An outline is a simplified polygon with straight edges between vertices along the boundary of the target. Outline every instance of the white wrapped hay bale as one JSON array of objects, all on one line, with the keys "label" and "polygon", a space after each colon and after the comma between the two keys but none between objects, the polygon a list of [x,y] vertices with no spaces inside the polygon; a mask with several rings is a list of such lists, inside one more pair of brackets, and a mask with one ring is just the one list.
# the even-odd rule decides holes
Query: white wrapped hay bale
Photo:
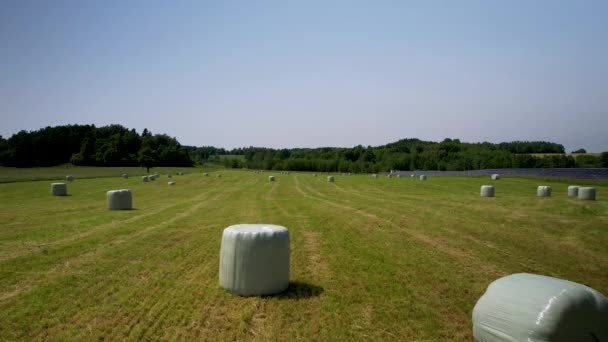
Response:
[{"label": "white wrapped hay bale", "polygon": [[73,181],[73,177],[72,175],[68,175],[64,178],[66,178],[66,181],[71,182]]},{"label": "white wrapped hay bale", "polygon": [[492,174],[491,177],[492,180],[498,180],[500,179],[500,175],[498,174]]},{"label": "white wrapped hay bale", "polygon": [[122,178],[127,179],[128,179],[128,174],[124,173],[126,174],[122,174]]},{"label": "white wrapped hay bale", "polygon": [[269,176],[268,178],[269,182],[274,182],[275,180],[275,176]]},{"label": "white wrapped hay bale", "polygon": [[373,179],[374,178],[377,178],[379,176],[376,174],[372,174]]},{"label": "white wrapped hay bale", "polygon": [[208,176],[210,175],[206,172],[205,171],[204,176]]},{"label": "white wrapped hay bale", "polygon": [[107,206],[109,210],[128,210],[132,209],[132,195],[131,190],[127,189],[122,189],[118,190],[112,190],[107,192]]},{"label": "white wrapped hay bale", "polygon": [[583,200],[595,200],[596,198],[596,193],[595,188],[591,187],[580,187],[578,191],[578,199]]},{"label": "white wrapped hay bale", "polygon": [[550,197],[551,195],[551,187],[549,186],[538,186],[537,191],[537,196],[540,197]]},{"label": "white wrapped hay bale", "polygon": [[317,177],[317,176],[316,172],[314,175],[313,173],[313,177]]},{"label": "white wrapped hay bale", "polygon": [[410,175],[411,178],[415,178],[415,175],[413,174]]},{"label": "white wrapped hay bale", "polygon": [[420,180],[422,181],[426,181],[427,180],[427,176],[425,175],[420,175]]},{"label": "white wrapped hay bale", "polygon": [[568,196],[578,196],[579,188],[579,186],[568,186]]},{"label": "white wrapped hay bale", "polygon": [[142,182],[147,182],[149,181],[149,177],[147,176],[142,176]]},{"label": "white wrapped hay bale", "polygon": [[67,196],[67,184],[65,183],[51,183],[50,190],[51,195],[54,196]]},{"label": "white wrapped hay bale", "polygon": [[334,182],[334,178],[333,176],[329,176],[328,175],[327,180],[329,183],[333,183]]},{"label": "white wrapped hay bale", "polygon": [[219,273],[219,281],[221,287],[239,295],[265,295],[278,293],[284,291],[289,284],[290,242],[288,229],[279,225],[259,224],[240,224],[228,227],[224,229],[221,243]]},{"label": "white wrapped hay bale", "polygon": [[481,197],[494,197],[495,195],[495,187],[490,185],[482,185],[481,187],[481,191],[480,193]]},{"label": "white wrapped hay bale", "polygon": [[401,178],[401,175],[399,174],[395,177],[400,178]]},{"label": "white wrapped hay bale", "polygon": [[177,183],[171,181],[167,183],[169,186],[175,186],[176,184]]},{"label": "white wrapped hay bale", "polygon": [[392,178],[392,175],[391,174],[387,174],[387,178]]},{"label": "white wrapped hay bale", "polygon": [[608,341],[608,299],[601,293],[584,285],[565,280],[540,275],[521,273],[507,276],[499,279],[490,284],[473,309],[472,318],[474,339],[479,342],[499,342],[532,341],[537,342]]},{"label": "white wrapped hay bale", "polygon": [[172,178],[172,174],[170,173],[168,173],[167,176],[167,178]]}]

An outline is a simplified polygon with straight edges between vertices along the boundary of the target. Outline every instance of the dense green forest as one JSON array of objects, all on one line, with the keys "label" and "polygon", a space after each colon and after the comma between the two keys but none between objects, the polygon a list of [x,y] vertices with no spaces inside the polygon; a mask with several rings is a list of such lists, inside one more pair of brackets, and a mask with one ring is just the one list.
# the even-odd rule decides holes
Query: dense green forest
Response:
[{"label": "dense green forest", "polygon": [[181,146],[176,139],[163,134],[153,134],[145,128],[140,136],[134,129],[130,130],[120,125],[112,125],[97,128],[93,125],[65,125],[67,126],[48,127],[35,131],[20,131],[6,140],[0,137],[0,164],[7,166],[28,167],[57,165],[71,162],[75,165],[106,166],[143,166],[147,167],[162,166],[192,166],[193,162],[186,149]]},{"label": "dense green forest", "polygon": [[[57,165],[67,163],[96,166],[191,166],[195,164],[203,165],[207,163],[220,164],[230,168],[268,169],[297,171],[339,172],[379,172],[393,170],[469,170],[495,168],[535,168],[608,167],[608,151],[598,156],[584,154],[575,156],[564,154],[565,150],[562,145],[543,141],[517,141],[494,144],[489,142],[477,143],[465,143],[455,139],[446,139],[440,142],[423,141],[418,139],[406,139],[376,147],[359,145],[351,148],[337,148],[333,147],[281,149],[251,147],[228,150],[211,146],[203,147],[181,146],[177,140],[164,134],[154,134],[146,129],[139,135],[135,130],[118,125],[99,127],[92,125],[69,125],[65,126],[48,127],[35,131],[21,131],[6,139],[0,137],[0,164],[6,166],[28,167]],[[545,156],[535,156],[531,154],[557,154]]]}]

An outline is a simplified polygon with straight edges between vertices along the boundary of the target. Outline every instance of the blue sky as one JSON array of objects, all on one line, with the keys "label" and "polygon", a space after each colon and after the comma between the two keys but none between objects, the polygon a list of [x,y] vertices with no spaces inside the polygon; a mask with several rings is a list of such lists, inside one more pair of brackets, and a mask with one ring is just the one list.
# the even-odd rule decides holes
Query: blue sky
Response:
[{"label": "blue sky", "polygon": [[608,151],[608,1],[157,1],[55,1],[0,0],[0,135],[7,137],[21,129],[34,130],[45,126],[74,123],[103,125],[117,123],[140,131],[144,128],[173,136],[186,145],[294,147],[377,145],[412,137],[438,141],[447,137],[470,141],[549,140],[564,144],[568,151],[582,147],[594,152]]}]

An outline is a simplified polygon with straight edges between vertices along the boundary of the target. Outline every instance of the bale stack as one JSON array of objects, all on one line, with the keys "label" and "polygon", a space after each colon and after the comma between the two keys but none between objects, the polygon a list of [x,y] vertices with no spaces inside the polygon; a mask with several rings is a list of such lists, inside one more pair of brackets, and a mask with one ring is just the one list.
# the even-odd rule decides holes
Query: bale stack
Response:
[{"label": "bale stack", "polygon": [[488,185],[482,185],[481,187],[481,191],[480,193],[481,197],[494,197],[495,195],[495,190],[494,186]]},{"label": "bale stack", "polygon": [[581,200],[595,200],[596,198],[596,192],[595,188],[591,187],[580,187],[578,191],[578,199]]},{"label": "bale stack", "polygon": [[538,186],[537,191],[537,196],[540,197],[550,197],[551,195],[551,190],[552,190],[550,186]]},{"label": "bale stack", "polygon": [[67,196],[67,184],[65,183],[51,183],[50,190],[50,194],[53,196]]},{"label": "bale stack", "polygon": [[224,229],[221,243],[219,269],[219,282],[221,287],[229,291],[243,296],[275,294],[284,291],[289,284],[290,244],[289,233],[286,227],[266,224],[240,224],[228,227]]},{"label": "bale stack", "polygon": [[132,194],[130,189],[121,189],[119,190],[112,190],[107,192],[107,206],[109,210],[128,210],[132,209]]},{"label": "bale stack", "polygon": [[568,186],[568,196],[578,196],[579,188],[579,186]]}]

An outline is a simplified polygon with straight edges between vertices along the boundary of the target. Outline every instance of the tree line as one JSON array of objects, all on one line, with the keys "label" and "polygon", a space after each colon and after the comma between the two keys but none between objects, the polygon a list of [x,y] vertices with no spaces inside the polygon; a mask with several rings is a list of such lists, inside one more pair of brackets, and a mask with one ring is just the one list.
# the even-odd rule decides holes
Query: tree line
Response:
[{"label": "tree line", "polygon": [[63,125],[65,126],[47,127],[39,130],[27,132],[23,130],[6,139],[0,137],[0,164],[7,166],[26,167],[49,166],[71,163],[75,165],[100,166],[142,166],[150,168],[156,166],[193,166],[193,161],[185,148],[181,146],[177,140],[164,134],[153,134],[145,128],[140,136],[134,129],[128,129],[120,125],[112,125],[100,127],[93,125]]}]

